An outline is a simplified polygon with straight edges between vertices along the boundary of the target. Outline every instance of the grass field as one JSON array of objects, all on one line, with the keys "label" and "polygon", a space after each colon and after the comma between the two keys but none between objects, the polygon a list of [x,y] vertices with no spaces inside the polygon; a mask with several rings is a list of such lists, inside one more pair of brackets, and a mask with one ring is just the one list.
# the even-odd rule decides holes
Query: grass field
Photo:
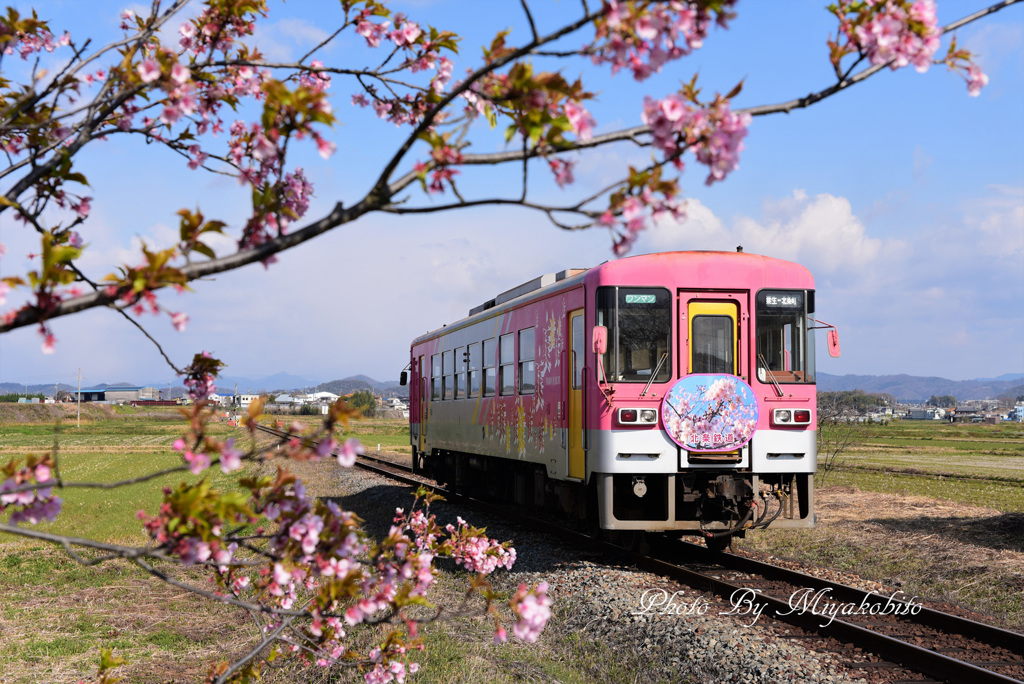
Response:
[{"label": "grass field", "polygon": [[[753,533],[736,544],[737,551],[770,555],[859,574],[910,593],[941,598],[987,612],[1003,623],[1024,628],[1024,425],[951,426],[943,423],[899,422],[885,426],[866,426],[857,444],[843,453],[818,494],[818,528],[799,532],[782,530]],[[28,539],[0,538],[0,682],[77,681],[93,672],[100,644],[128,657],[127,682],[201,680],[205,661],[235,653],[258,635],[240,614],[154,580],[122,560],[84,569],[58,548]],[[76,415],[33,414],[0,413],[0,462],[57,448],[63,479],[112,482],[178,464],[170,445],[182,430],[177,411],[89,411],[78,428]],[[613,657],[609,649],[558,626],[556,619],[541,646],[489,650],[487,628],[476,623],[437,626],[426,633],[430,649],[417,681],[429,683],[475,678],[488,682],[529,680],[590,681],[632,681],[639,664]],[[64,489],[64,511],[57,521],[37,529],[113,542],[140,544],[145,539],[135,513],[158,507],[161,487],[197,478],[186,471],[117,490]],[[359,436],[369,452],[409,454],[407,425],[401,420],[370,419],[354,422],[344,436]],[[180,568],[167,568],[182,580],[199,580],[199,574]],[[222,421],[211,427],[214,434],[242,434]],[[210,472],[215,486],[231,486],[215,468]],[[297,464],[316,482],[316,464]],[[479,644],[462,636],[464,630],[482,635]],[[316,493],[330,495],[329,478]],[[316,417],[296,419],[312,424]]]},{"label": "grass field", "polygon": [[1024,424],[1014,423],[960,425],[934,421],[897,421],[887,425],[871,424],[861,426],[855,443],[837,457],[835,469],[823,477],[819,473],[819,483],[852,486],[863,490],[908,495],[921,495],[979,506],[988,506],[1004,512],[1024,512]]}]

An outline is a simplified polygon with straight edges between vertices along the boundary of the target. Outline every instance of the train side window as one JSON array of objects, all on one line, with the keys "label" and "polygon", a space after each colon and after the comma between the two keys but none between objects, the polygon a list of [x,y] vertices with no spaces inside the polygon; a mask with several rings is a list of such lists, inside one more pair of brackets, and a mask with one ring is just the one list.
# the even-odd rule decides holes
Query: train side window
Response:
[{"label": "train side window", "polygon": [[483,396],[487,397],[494,396],[496,392],[496,371],[497,343],[494,337],[483,341],[483,357],[484,373]]},{"label": "train side window", "polygon": [[667,288],[601,287],[597,290],[596,324],[608,328],[608,350],[603,356],[605,376],[612,382],[661,383],[671,380],[672,334],[672,299]]},{"label": "train side window", "polygon": [[467,346],[468,367],[469,371],[468,394],[468,398],[475,398],[480,396],[481,378],[481,343],[474,343]]},{"label": "train side window", "polygon": [[442,353],[443,379],[442,386],[443,400],[452,400],[454,396],[454,351],[450,350]]},{"label": "train side window", "polygon": [[431,357],[431,401],[437,401],[441,400],[442,394],[442,366],[440,354],[436,354]]},{"label": "train side window", "polygon": [[757,341],[757,379],[765,383],[811,383],[815,382],[814,353],[814,327],[807,324],[813,314],[813,291],[762,290],[757,295],[756,337]]},{"label": "train side window", "polygon": [[515,352],[514,348],[515,338],[514,332],[500,336],[499,382],[500,380],[500,394],[504,396],[514,394],[515,390],[515,381],[514,377],[515,367]]},{"label": "train side window", "polygon": [[467,378],[466,373],[467,360],[465,347],[460,347],[454,350],[455,362],[455,371],[454,394],[454,399],[461,399],[466,398],[467,383],[466,382]]},{"label": "train side window", "polygon": [[535,390],[535,328],[533,327],[519,331],[519,394],[533,394]]}]

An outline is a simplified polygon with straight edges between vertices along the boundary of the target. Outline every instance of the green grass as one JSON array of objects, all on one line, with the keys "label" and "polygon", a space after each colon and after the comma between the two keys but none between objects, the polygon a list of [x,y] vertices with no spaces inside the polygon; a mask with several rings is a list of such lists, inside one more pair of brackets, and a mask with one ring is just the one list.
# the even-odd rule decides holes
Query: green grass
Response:
[{"label": "green grass", "polygon": [[983,507],[993,508],[1003,512],[1024,512],[1024,486],[1014,482],[980,481],[904,475],[894,473],[841,469],[828,474],[826,485],[843,485],[854,486],[861,490],[903,495],[925,496]]},{"label": "green grass", "polygon": [[[1024,425],[1013,423],[962,425],[931,421],[904,421],[884,425],[872,424],[862,426],[856,442],[837,458],[837,468],[826,476],[826,484],[846,484],[870,491],[928,496],[996,508],[1007,512],[1024,510]],[[932,477],[902,474],[897,471],[927,474]]]}]

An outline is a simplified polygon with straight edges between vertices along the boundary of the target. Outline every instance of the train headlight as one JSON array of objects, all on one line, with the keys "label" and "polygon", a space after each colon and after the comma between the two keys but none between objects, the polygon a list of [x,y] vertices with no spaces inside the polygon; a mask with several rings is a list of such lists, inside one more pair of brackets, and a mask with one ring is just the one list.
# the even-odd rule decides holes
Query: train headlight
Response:
[{"label": "train headlight", "polygon": [[657,411],[650,409],[645,409],[640,412],[640,422],[645,423],[653,423],[657,422]]},{"label": "train headlight", "polygon": [[775,422],[781,424],[788,424],[792,422],[792,412],[787,409],[776,409],[774,413]]}]

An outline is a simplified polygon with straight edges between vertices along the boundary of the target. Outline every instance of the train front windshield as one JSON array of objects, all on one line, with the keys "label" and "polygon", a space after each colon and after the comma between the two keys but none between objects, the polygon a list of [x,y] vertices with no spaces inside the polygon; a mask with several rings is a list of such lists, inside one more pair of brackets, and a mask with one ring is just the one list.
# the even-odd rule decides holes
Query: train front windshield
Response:
[{"label": "train front windshield", "polygon": [[603,355],[605,375],[610,382],[627,382],[646,383],[650,381],[665,382],[671,379],[672,301],[668,290],[660,288],[600,287],[597,292],[597,324],[608,328],[608,353]]},{"label": "train front windshield", "polygon": [[790,383],[814,383],[814,340],[813,329],[808,325],[809,317],[814,313],[808,305],[814,298],[804,291],[762,291],[757,294],[756,305],[757,363],[757,377],[761,382]]}]

